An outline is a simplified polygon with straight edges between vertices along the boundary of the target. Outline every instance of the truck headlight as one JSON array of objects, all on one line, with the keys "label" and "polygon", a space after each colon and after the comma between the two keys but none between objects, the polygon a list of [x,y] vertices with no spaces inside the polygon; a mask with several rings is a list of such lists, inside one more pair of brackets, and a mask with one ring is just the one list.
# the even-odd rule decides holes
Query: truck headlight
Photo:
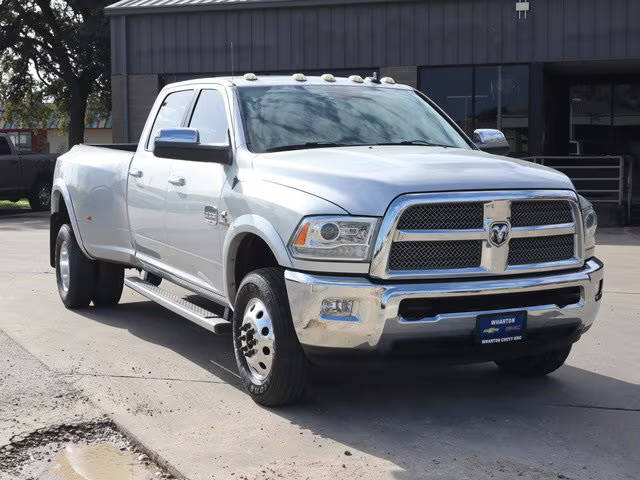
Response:
[{"label": "truck headlight", "polygon": [[371,252],[371,246],[378,223],[378,218],[340,216],[334,217],[322,216],[304,218],[294,233],[288,247],[293,257],[302,259],[340,261],[369,261]]},{"label": "truck headlight", "polygon": [[585,250],[589,250],[595,248],[596,243],[597,215],[593,206],[592,203],[579,194],[579,200],[582,213],[582,217],[584,234],[584,244]]}]

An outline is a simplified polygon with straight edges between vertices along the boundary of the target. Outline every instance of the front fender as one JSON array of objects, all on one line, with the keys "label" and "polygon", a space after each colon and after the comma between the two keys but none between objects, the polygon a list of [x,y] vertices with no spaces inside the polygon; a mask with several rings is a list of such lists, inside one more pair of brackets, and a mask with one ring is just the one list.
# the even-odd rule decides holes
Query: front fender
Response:
[{"label": "front fender", "polygon": [[274,254],[279,265],[290,268],[292,264],[285,242],[280,236],[272,224],[264,218],[255,214],[246,214],[235,219],[229,228],[226,234],[223,246],[223,254],[224,294],[232,305],[236,292],[235,279],[235,259],[238,248],[243,238],[248,234],[252,234],[261,238],[269,247]]}]

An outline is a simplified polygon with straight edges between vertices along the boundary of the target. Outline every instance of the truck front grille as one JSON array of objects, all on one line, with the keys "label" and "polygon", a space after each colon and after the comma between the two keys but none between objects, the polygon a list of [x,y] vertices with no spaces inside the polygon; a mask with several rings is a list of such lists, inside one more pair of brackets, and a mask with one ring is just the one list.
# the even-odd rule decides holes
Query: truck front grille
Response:
[{"label": "truck front grille", "polygon": [[428,205],[416,205],[408,208],[402,215],[398,224],[398,229],[407,230],[439,230],[462,229],[471,229],[482,228],[484,220],[483,204],[478,202],[471,203],[447,203]]},{"label": "truck front grille", "polygon": [[558,224],[567,224],[573,222],[573,216],[571,206],[569,202],[564,200],[554,201],[545,201],[528,200],[524,201],[516,201],[512,202],[511,211],[511,227],[540,226]]},{"label": "truck front grille", "polygon": [[516,238],[511,240],[509,247],[508,265],[518,265],[535,264],[568,260],[574,257],[574,235],[561,235],[554,236],[523,238]]},{"label": "truck front grille", "polygon": [[[509,192],[457,192],[437,194],[409,195],[397,199],[389,208],[390,221],[386,221],[380,235],[385,241],[372,260],[371,275],[382,278],[423,278],[441,276],[498,275],[577,266],[583,262],[579,207],[575,194],[559,191]],[[506,231],[505,239],[500,235]]]},{"label": "truck front grille", "polygon": [[482,248],[482,240],[465,240],[463,241],[404,242],[393,243],[389,260],[389,268],[393,270],[442,270],[480,267],[481,262]]}]

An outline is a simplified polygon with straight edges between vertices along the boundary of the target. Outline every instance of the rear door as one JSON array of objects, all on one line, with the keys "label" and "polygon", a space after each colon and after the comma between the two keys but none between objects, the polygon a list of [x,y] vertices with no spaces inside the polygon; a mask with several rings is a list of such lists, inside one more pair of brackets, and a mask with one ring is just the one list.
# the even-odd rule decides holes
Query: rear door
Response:
[{"label": "rear door", "polygon": [[[222,292],[222,250],[220,228],[220,200],[222,189],[233,166],[203,161],[174,160],[172,165],[169,189],[167,196],[167,214],[166,219],[168,254],[168,263],[177,271],[178,275],[199,286],[220,293]],[[201,90],[187,125],[200,131],[200,144],[227,144],[229,140],[230,113],[225,100],[226,93],[223,88],[212,86]]]},{"label": "rear door", "polygon": [[127,198],[129,218],[136,254],[139,259],[159,268],[164,268],[166,264],[166,240],[165,223],[166,197],[169,184],[168,182],[173,160],[156,157],[153,153],[154,142],[160,130],[179,127],[183,125],[192,102],[194,93],[194,89],[185,89],[167,93],[158,110],[152,126],[148,131],[146,138],[141,138],[141,144],[130,165]]},{"label": "rear door", "polygon": [[22,187],[20,179],[19,164],[19,156],[13,152],[8,140],[5,136],[0,136],[0,192],[7,193],[14,191],[20,191]]}]

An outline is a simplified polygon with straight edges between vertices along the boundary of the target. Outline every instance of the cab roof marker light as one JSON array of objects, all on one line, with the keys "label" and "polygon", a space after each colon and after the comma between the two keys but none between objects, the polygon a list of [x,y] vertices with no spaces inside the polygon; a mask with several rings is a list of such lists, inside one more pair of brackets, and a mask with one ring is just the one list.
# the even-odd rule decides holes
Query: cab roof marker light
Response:
[{"label": "cab roof marker light", "polygon": [[321,79],[327,82],[334,82],[336,81],[335,76],[329,73],[324,73],[326,74],[321,75]]},{"label": "cab roof marker light", "polygon": [[383,77],[380,81],[381,83],[390,84],[392,85],[396,83],[394,79],[390,77]]},{"label": "cab roof marker light", "polygon": [[253,73],[245,73],[243,76],[244,80],[249,81],[257,81],[258,79],[258,77]]},{"label": "cab roof marker light", "polygon": [[302,73],[296,73],[292,75],[292,79],[296,81],[303,82],[307,80],[305,75]]},{"label": "cab roof marker light", "polygon": [[348,77],[349,80],[356,83],[364,83],[364,79],[359,75],[352,75]]}]

